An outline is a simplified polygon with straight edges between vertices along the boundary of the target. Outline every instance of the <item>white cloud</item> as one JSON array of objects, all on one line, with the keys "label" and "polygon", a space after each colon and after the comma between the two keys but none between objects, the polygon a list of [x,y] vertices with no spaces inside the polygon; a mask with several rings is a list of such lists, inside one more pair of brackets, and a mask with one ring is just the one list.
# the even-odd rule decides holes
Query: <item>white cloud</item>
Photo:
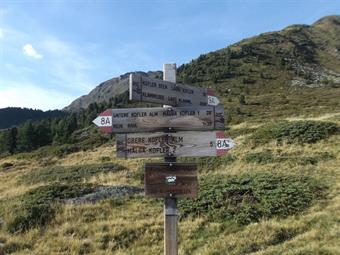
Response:
[{"label": "white cloud", "polygon": [[9,85],[3,88],[0,87],[0,108],[9,107],[23,107],[40,109],[44,110],[55,109],[60,109],[71,103],[70,102],[74,99],[73,96],[66,94],[53,90],[48,90],[40,87],[34,84],[26,84],[0,81],[1,84]]},{"label": "white cloud", "polygon": [[39,54],[33,47],[31,44],[26,44],[23,46],[23,50],[24,54],[30,57],[37,59],[42,59],[43,57],[43,55]]},{"label": "white cloud", "polygon": [[57,38],[50,36],[46,36],[40,45],[46,53],[46,60],[50,64],[46,67],[47,71],[56,82],[60,86],[66,87],[82,93],[87,93],[94,85],[90,77],[90,73],[93,66],[88,57],[81,53],[81,50],[69,43],[63,41]]}]

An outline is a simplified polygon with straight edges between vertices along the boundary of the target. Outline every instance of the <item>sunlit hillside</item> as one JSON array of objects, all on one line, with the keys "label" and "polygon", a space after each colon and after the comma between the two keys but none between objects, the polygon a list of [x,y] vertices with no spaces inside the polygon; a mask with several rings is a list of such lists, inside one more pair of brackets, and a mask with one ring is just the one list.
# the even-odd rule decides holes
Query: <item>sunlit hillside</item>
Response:
[{"label": "sunlit hillside", "polygon": [[[227,155],[221,158],[185,159],[199,163],[200,194],[198,200],[181,200],[179,204],[179,254],[339,254],[340,166],[339,156],[340,148],[339,130],[335,128],[340,122],[340,113],[333,112],[308,121],[303,118],[284,118],[282,124],[275,123],[255,124],[248,122],[233,126],[227,131],[239,145]],[[1,159],[0,210],[1,227],[0,234],[0,250],[6,254],[161,254],[163,249],[163,208],[161,200],[145,199],[141,191],[143,175],[142,168],[144,160],[125,160],[116,158],[114,144],[110,142],[103,146],[90,150],[58,156],[49,151],[16,154]],[[104,187],[109,196],[105,196],[105,192],[99,192],[99,187]]]}]

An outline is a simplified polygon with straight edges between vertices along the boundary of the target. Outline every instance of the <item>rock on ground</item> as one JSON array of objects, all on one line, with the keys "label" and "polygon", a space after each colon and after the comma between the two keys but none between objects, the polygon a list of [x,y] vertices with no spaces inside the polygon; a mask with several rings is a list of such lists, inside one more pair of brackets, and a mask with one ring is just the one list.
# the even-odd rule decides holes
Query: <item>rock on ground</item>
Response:
[{"label": "rock on ground", "polygon": [[78,204],[95,203],[100,200],[112,198],[119,197],[126,195],[130,195],[142,192],[144,191],[144,189],[132,186],[102,186],[97,188],[96,188],[93,193],[90,193],[80,197],[65,200],[65,203],[72,204]]}]

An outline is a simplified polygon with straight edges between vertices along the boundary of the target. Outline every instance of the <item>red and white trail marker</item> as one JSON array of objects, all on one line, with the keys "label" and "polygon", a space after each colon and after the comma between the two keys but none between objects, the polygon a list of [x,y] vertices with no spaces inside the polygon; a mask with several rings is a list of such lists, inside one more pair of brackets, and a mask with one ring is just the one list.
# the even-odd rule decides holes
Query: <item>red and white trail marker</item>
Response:
[{"label": "red and white trail marker", "polygon": [[112,111],[113,110],[109,109],[100,114],[97,118],[93,120],[93,123],[99,127],[102,131],[102,132],[107,133],[112,133],[113,126],[112,125]]},{"label": "red and white trail marker", "polygon": [[236,146],[236,143],[230,138],[225,137],[224,132],[221,131],[217,131],[216,134],[216,154],[217,156],[221,156],[225,154],[226,152]]}]

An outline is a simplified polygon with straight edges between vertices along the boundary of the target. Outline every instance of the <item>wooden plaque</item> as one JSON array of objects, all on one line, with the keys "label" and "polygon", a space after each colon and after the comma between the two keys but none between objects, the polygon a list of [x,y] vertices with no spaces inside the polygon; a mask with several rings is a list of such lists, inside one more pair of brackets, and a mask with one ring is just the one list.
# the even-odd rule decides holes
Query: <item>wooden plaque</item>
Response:
[{"label": "wooden plaque", "polygon": [[158,198],[171,197],[184,197],[193,198],[197,197],[198,188],[197,165],[192,163],[145,163],[145,196],[148,197]]},{"label": "wooden plaque", "polygon": [[175,130],[173,131],[192,130],[220,130],[224,129],[224,110],[222,106],[213,107],[215,106],[189,106],[185,107],[174,107],[138,108],[116,109],[109,109],[101,113],[93,122],[100,127],[103,132],[108,133],[122,133],[141,132],[164,131]]},{"label": "wooden plaque", "polygon": [[174,106],[202,106],[211,105],[216,106],[220,101],[213,95],[212,91],[205,88],[195,87],[183,84],[179,84],[143,76],[138,74],[130,74],[129,95],[129,99],[135,101],[156,103]]},{"label": "wooden plaque", "polygon": [[150,133],[140,133],[118,134],[116,135],[117,147],[117,156],[126,158],[131,157],[143,158],[146,157],[164,157],[168,156],[179,157],[189,157],[212,156],[221,156],[234,146],[236,144],[229,138],[225,137],[223,131],[180,131],[182,132],[170,133],[164,133],[160,132]]}]

